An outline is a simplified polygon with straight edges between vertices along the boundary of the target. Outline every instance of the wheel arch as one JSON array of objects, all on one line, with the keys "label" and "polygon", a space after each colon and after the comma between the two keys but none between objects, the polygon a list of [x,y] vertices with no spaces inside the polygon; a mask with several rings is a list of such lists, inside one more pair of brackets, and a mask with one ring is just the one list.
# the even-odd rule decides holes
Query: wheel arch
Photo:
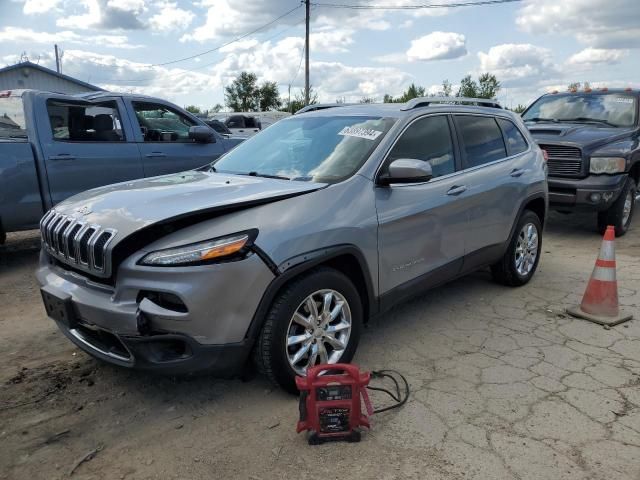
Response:
[{"label": "wheel arch", "polygon": [[314,268],[321,266],[326,266],[341,272],[351,280],[358,291],[362,300],[363,316],[365,324],[368,318],[378,313],[378,301],[374,291],[372,279],[363,253],[355,245],[339,245],[309,252],[292,257],[279,265],[276,271],[277,275],[267,288],[256,310],[246,334],[246,338],[253,340],[257,337],[263,325],[270,306],[277,295],[287,285]]}]

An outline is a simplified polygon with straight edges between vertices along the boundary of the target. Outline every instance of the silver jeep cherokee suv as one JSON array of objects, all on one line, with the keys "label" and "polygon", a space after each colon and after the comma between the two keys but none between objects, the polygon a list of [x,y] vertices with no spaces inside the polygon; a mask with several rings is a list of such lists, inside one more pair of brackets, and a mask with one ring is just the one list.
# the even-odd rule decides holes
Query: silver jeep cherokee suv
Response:
[{"label": "silver jeep cherokee suv", "polygon": [[357,346],[362,326],[367,319],[415,293],[489,265],[497,281],[514,287],[529,282],[540,259],[542,230],[548,205],[545,159],[519,117],[486,100],[421,98],[402,104],[372,104],[320,110],[282,120],[200,170],[117,184],[88,191],[57,205],[41,219],[42,251],[37,275],[48,314],[71,341],[91,355],[117,365],[174,373],[206,370],[227,376],[239,373],[252,356],[271,379],[289,391],[295,389],[294,378],[316,363],[351,361]]}]

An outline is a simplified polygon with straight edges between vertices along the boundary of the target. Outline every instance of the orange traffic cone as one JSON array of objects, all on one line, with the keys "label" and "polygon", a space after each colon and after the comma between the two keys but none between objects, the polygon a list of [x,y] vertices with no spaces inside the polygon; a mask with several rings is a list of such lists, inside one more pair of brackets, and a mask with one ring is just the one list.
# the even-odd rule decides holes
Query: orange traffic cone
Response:
[{"label": "orange traffic cone", "polygon": [[616,275],[615,248],[615,230],[613,226],[608,226],[604,236],[600,252],[580,306],[566,310],[573,316],[591,321],[599,324],[612,326],[631,319],[633,315],[626,315],[620,312],[618,301],[618,295]]}]

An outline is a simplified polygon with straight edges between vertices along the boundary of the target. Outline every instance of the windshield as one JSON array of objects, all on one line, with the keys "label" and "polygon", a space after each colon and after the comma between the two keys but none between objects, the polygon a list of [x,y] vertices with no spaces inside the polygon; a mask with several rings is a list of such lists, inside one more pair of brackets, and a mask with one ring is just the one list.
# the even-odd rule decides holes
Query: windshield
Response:
[{"label": "windshield", "polygon": [[316,116],[314,117],[300,117],[283,120],[244,142],[215,162],[215,170],[219,172],[263,176],[283,177],[294,180],[334,183],[351,176],[360,168],[394,123],[394,119],[358,116]]},{"label": "windshield", "polygon": [[613,127],[631,127],[636,124],[637,106],[636,96],[616,93],[602,94],[574,93],[557,96],[545,96],[536,101],[523,115],[525,121],[591,122]]},{"label": "windshield", "polygon": [[0,97],[0,137],[26,137],[26,125],[22,98],[15,96],[13,97]]}]

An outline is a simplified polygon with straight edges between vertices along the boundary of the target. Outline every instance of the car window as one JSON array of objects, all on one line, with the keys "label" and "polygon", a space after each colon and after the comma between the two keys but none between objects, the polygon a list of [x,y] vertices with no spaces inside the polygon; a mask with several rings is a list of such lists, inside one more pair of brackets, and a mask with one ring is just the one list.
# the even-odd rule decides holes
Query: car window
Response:
[{"label": "car window", "polygon": [[225,123],[228,128],[245,128],[245,117],[241,116],[231,116]]},{"label": "car window", "polygon": [[523,135],[513,122],[505,119],[498,119],[498,123],[500,124],[504,135],[504,139],[510,155],[514,155],[527,151],[528,145]]},{"label": "car window", "polygon": [[424,117],[417,120],[409,126],[395,144],[388,157],[387,164],[396,159],[405,158],[427,161],[431,164],[434,178],[455,172],[455,166],[454,151],[449,124],[446,116],[442,115]]},{"label": "car window", "polygon": [[249,139],[241,143],[214,163],[216,171],[224,173],[286,177],[293,180],[333,183],[339,182],[351,176],[363,165],[394,123],[394,119],[366,116],[298,116],[280,121]]},{"label": "car window", "polygon": [[115,101],[86,104],[51,100],[47,100],[47,109],[50,126],[54,140],[59,141],[115,142],[120,142],[125,140],[119,112]]},{"label": "car window", "polygon": [[185,115],[165,105],[143,102],[133,102],[134,110],[139,124],[144,137],[144,142],[191,142],[189,135],[189,128],[197,124]]},{"label": "car window", "polygon": [[26,121],[24,113],[23,102],[22,98],[19,96],[0,95],[0,137],[21,137],[26,136]]},{"label": "car window", "polygon": [[456,125],[463,142],[464,164],[465,168],[469,168],[478,166],[504,158],[507,156],[505,145],[500,129],[494,117],[465,115],[455,115]]}]

